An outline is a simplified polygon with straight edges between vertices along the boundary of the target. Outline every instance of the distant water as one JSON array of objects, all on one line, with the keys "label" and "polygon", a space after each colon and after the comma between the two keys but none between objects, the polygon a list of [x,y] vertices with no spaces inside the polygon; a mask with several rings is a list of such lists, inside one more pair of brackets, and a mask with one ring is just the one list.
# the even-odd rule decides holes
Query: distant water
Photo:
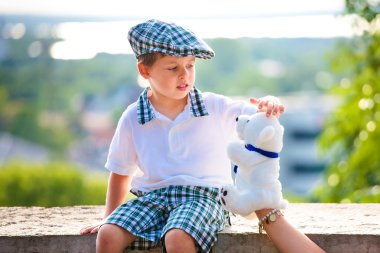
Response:
[{"label": "distant water", "polygon": [[[354,32],[351,27],[350,19],[333,16],[335,15],[292,16],[253,18],[194,19],[175,20],[176,23],[184,26],[190,29],[203,38],[229,38],[233,39],[242,37],[261,38],[322,38],[345,37],[353,36]],[[89,59],[102,52],[113,54],[130,54],[132,53],[127,41],[127,31],[134,25],[143,20],[129,20],[127,21],[91,22],[72,22],[60,23],[56,28],[56,36],[64,40],[54,44],[51,50],[51,55],[57,59]]]}]

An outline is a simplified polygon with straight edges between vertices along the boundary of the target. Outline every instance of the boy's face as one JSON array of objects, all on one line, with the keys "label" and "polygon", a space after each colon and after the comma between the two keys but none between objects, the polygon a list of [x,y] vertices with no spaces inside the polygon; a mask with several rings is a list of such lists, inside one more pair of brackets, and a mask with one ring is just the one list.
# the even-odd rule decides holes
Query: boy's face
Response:
[{"label": "boy's face", "polygon": [[138,65],[140,74],[150,82],[150,86],[152,90],[152,95],[157,99],[182,99],[186,98],[191,88],[193,87],[195,79],[195,56],[184,57],[164,56],[158,58],[152,66]]}]

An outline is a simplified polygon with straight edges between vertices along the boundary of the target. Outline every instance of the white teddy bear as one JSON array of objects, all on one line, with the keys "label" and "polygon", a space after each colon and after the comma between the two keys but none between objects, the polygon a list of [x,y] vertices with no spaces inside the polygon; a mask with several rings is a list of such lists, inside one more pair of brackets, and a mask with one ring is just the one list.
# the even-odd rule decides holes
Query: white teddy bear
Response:
[{"label": "white teddy bear", "polygon": [[239,138],[245,142],[233,142],[228,145],[227,152],[230,159],[234,165],[235,181],[235,185],[227,185],[222,188],[220,192],[220,199],[225,209],[233,213],[242,215],[248,219],[256,218],[255,211],[266,208],[281,209],[285,209],[288,203],[282,196],[282,187],[279,178],[279,172],[280,168],[279,161],[279,154],[283,146],[283,137],[284,129],[275,116],[268,117],[263,113],[257,113],[250,116],[246,115],[242,115],[237,118],[236,128]]}]

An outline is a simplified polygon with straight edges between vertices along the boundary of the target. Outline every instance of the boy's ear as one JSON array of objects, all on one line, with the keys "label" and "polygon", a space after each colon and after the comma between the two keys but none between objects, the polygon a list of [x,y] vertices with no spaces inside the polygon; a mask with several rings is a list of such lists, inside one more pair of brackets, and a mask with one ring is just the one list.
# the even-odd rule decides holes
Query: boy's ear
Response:
[{"label": "boy's ear", "polygon": [[140,74],[143,78],[147,79],[149,77],[149,73],[148,69],[149,67],[143,64],[139,63],[137,63],[137,67]]}]

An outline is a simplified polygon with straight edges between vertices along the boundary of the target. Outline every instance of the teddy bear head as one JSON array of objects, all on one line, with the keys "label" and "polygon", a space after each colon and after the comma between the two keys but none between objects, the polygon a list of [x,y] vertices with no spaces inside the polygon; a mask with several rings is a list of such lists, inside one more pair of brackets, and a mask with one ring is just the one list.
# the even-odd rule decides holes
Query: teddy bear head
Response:
[{"label": "teddy bear head", "polygon": [[267,151],[279,153],[283,146],[283,139],[284,129],[277,118],[278,117],[273,116],[267,117],[265,113],[261,112],[251,115],[241,115],[236,118],[236,130],[239,138],[244,141],[246,145],[250,144],[257,148],[259,148]]}]

